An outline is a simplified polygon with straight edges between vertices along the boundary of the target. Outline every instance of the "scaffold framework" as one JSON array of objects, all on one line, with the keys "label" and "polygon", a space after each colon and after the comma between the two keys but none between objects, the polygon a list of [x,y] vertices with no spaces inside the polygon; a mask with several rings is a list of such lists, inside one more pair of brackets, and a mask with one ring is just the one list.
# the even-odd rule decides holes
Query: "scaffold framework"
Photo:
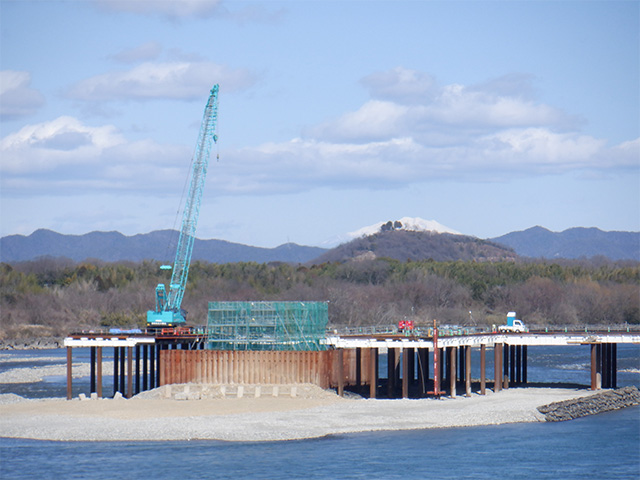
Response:
[{"label": "scaffold framework", "polygon": [[326,348],[322,341],[325,337],[325,333],[328,320],[328,302],[264,302],[208,302],[208,327],[207,348],[214,350],[279,350],[318,351]]}]

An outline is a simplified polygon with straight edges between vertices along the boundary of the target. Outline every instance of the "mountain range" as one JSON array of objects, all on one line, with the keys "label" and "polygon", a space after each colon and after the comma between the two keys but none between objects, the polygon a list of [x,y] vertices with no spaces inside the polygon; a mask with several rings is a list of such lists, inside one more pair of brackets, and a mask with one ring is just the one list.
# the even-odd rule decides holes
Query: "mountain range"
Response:
[{"label": "mountain range", "polygon": [[[0,260],[7,263],[31,260],[44,256],[68,258],[75,261],[82,261],[88,259],[97,259],[111,262],[126,261],[158,260],[164,262],[173,261],[180,232],[172,230],[163,230],[130,236],[126,236],[118,232],[93,232],[82,235],[66,235],[43,229],[38,229],[29,236],[12,235],[0,238]],[[324,253],[326,249],[287,243],[274,248],[254,247],[215,239],[207,240],[195,239],[192,257],[193,261],[201,260],[216,263],[249,262],[267,263],[277,261],[304,263]]]},{"label": "mountain range", "polygon": [[[288,243],[274,248],[255,247],[221,240],[195,240],[192,259],[217,263],[244,262],[258,262],[319,263],[327,261],[343,261],[348,259],[384,257],[395,258],[401,261],[431,259],[438,261],[449,260],[471,260],[484,261],[507,260],[522,257],[557,259],[602,256],[614,260],[640,260],[640,232],[607,232],[594,228],[573,228],[557,233],[538,226],[485,240],[461,234],[432,220],[405,217],[400,220],[381,222],[345,235],[345,242],[332,249]],[[154,260],[169,262],[173,260],[179,233],[172,230],[163,230],[130,236],[126,236],[118,232],[93,232],[82,235],[67,235],[41,229],[27,236],[11,235],[0,238],[0,261],[10,263],[32,260],[42,257],[65,257],[75,261],[97,259],[110,262],[127,260],[131,261]]]},{"label": "mountain range", "polygon": [[493,242],[511,247],[521,256],[525,257],[555,259],[560,258],[575,259],[585,257],[603,256],[613,260],[621,260],[628,259],[640,261],[640,232],[604,231],[597,228],[573,228],[558,232],[553,232],[540,226],[536,226],[523,231],[514,232],[498,237],[489,239]]}]

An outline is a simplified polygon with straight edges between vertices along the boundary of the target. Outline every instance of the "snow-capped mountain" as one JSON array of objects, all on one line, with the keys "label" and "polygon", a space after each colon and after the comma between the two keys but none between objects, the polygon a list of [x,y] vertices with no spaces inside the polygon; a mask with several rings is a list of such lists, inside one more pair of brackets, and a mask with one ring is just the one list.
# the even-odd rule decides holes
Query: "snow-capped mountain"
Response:
[{"label": "snow-capped mountain", "polygon": [[441,224],[434,220],[426,220],[416,217],[404,217],[399,220],[393,221],[379,222],[375,224],[361,228],[353,232],[349,232],[347,236],[349,240],[374,234],[382,230],[392,230],[425,231],[431,231],[437,233],[444,233],[459,234],[461,233]]},{"label": "snow-capped mountain", "polygon": [[363,227],[355,231],[347,233],[323,242],[322,246],[326,248],[350,241],[359,238],[375,234],[383,230],[429,231],[437,233],[447,233],[461,235],[461,233],[434,220],[427,220],[417,217],[404,217],[398,220],[388,221],[381,221],[371,225]]}]

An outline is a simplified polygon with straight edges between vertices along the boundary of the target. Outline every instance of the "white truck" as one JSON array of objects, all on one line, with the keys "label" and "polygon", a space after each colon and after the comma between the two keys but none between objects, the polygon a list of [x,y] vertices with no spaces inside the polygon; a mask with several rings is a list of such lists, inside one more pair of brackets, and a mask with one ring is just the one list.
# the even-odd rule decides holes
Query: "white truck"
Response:
[{"label": "white truck", "polygon": [[498,329],[499,332],[515,332],[522,333],[526,331],[526,328],[522,321],[516,318],[516,312],[508,312],[507,317],[507,324],[499,326]]}]

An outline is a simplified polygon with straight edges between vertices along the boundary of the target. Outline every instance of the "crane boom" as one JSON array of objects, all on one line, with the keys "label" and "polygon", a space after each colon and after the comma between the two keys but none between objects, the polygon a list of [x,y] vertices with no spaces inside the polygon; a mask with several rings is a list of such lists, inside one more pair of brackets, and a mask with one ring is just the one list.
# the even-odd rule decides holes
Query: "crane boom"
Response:
[{"label": "crane boom", "polygon": [[219,85],[215,84],[212,89],[204,113],[192,165],[189,191],[187,196],[183,213],[182,223],[168,294],[164,284],[159,284],[156,288],[156,309],[147,312],[147,324],[158,326],[172,326],[186,323],[186,312],[182,311],[181,306],[186,287],[198,220],[200,207],[212,144],[218,141],[216,133]]}]

